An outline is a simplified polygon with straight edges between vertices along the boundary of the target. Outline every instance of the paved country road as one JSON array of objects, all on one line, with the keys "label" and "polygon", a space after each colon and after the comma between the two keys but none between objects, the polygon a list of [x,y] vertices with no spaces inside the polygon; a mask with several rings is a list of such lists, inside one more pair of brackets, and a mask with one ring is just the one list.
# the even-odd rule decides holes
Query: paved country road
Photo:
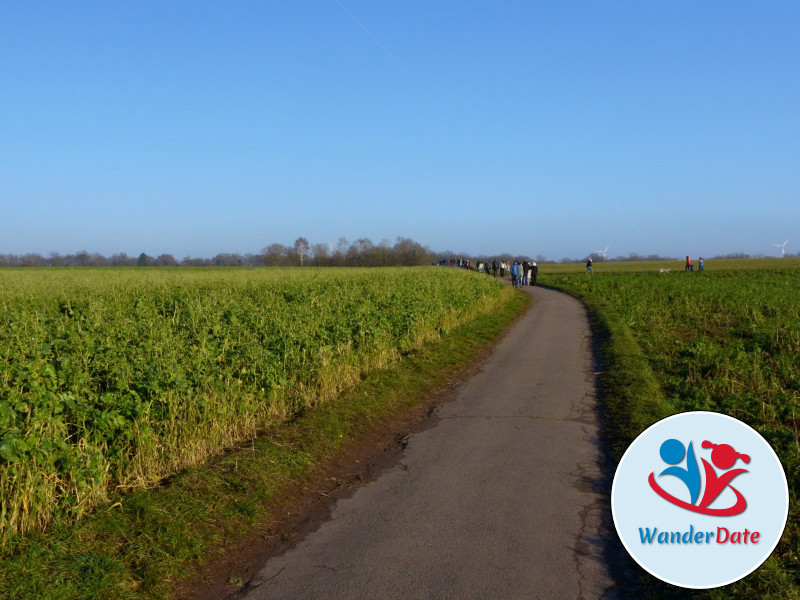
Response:
[{"label": "paved country road", "polygon": [[568,295],[537,287],[524,289],[534,297],[535,305],[516,323],[474,375],[459,387],[455,400],[439,405],[437,425],[410,437],[401,462],[333,507],[331,518],[285,554],[270,559],[237,599],[419,599],[520,598],[588,599],[616,597],[616,588],[607,566],[611,535],[606,531],[607,499],[599,440],[590,331],[584,307]]}]

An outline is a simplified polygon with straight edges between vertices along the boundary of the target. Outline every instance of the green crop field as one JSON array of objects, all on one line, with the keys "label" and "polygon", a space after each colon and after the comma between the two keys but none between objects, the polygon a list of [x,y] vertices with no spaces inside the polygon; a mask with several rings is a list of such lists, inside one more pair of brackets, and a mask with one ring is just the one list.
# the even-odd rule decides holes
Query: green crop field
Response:
[{"label": "green crop field", "polygon": [[[800,258],[794,257],[785,258],[705,259],[704,272],[728,271],[773,270],[782,270],[794,268],[800,268]],[[658,273],[662,269],[669,269],[672,274],[684,271],[684,260],[638,261],[619,262],[615,261],[605,262],[601,259],[593,263],[594,274],[611,273]],[[578,263],[539,263],[540,274],[571,273],[586,273],[585,261]],[[698,257],[692,257],[696,274],[698,271]]]},{"label": "green crop field", "polygon": [[177,471],[202,462],[226,448],[354,386],[367,372],[387,367],[400,356],[490,309],[510,292],[493,279],[460,270],[425,268],[355,270],[351,269],[132,269],[8,269],[0,271],[0,540],[7,553],[21,533],[43,530],[54,516],[78,519],[109,498],[134,489],[152,486]]},{"label": "green crop field", "polygon": [[[681,265],[670,273],[660,273],[652,263],[599,264],[594,275],[570,273],[556,273],[542,269],[541,282],[583,298],[592,313],[596,330],[604,340],[603,361],[605,406],[617,459],[636,435],[656,420],[680,411],[699,410],[717,411],[738,418],[758,431],[774,448],[782,462],[790,488],[790,512],[784,536],[770,559],[746,579],[716,591],[692,593],[698,597],[749,597],[795,598],[800,596],[800,342],[800,261],[793,259],[709,262],[705,273],[684,273]],[[657,597],[671,592],[657,586],[650,592]],[[653,583],[645,578],[645,588]]]}]

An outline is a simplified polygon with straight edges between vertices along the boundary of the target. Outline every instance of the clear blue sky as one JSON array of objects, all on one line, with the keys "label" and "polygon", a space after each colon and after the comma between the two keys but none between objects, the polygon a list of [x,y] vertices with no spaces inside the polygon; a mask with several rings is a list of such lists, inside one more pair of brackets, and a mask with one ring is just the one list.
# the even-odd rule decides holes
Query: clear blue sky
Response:
[{"label": "clear blue sky", "polygon": [[437,0],[358,0],[70,2],[9,0],[0,6],[0,253],[113,252],[210,256],[220,252],[254,253],[273,241],[289,245],[301,234],[314,243],[368,237],[375,241],[407,236],[435,249],[483,253],[508,252],[579,258],[610,243],[609,254],[709,255],[733,252],[780,254],[771,244],[792,236],[787,252],[800,249],[800,2],[564,2]]}]

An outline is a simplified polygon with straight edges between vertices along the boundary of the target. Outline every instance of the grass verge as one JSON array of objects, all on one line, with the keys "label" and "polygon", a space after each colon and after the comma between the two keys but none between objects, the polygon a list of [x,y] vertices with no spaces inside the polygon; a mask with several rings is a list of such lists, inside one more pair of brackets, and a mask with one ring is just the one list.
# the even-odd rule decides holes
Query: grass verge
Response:
[{"label": "grass verge", "polygon": [[406,411],[448,380],[453,372],[463,367],[493,343],[530,301],[528,296],[509,290],[502,305],[441,338],[403,356],[398,366],[369,374],[357,388],[261,435],[258,439],[206,465],[184,471],[155,489],[132,492],[74,525],[56,520],[46,533],[28,535],[11,555],[0,560],[0,598],[117,599],[170,598],[179,582],[221,548],[222,543],[235,538],[269,517],[285,488],[312,475],[315,466],[335,455],[390,415]]}]

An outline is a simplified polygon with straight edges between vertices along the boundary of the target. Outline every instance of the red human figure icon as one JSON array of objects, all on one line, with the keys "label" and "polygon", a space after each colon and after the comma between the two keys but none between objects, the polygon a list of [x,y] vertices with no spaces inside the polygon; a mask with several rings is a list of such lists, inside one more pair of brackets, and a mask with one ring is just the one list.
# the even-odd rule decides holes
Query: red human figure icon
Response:
[{"label": "red human figure icon", "polygon": [[[704,467],[706,478],[705,492],[699,506],[704,508],[711,504],[736,476],[749,471],[740,468],[728,471],[718,476],[715,470],[705,459],[701,459]],[[734,465],[737,459],[741,459],[744,463],[749,464],[750,460],[749,455],[736,452],[729,444],[714,444],[707,440],[702,442],[702,449],[712,448],[711,459],[714,465],[720,469],[728,469]],[[736,494],[737,501],[728,514],[740,514],[746,507],[746,501],[739,491],[731,485],[731,490]]]}]

